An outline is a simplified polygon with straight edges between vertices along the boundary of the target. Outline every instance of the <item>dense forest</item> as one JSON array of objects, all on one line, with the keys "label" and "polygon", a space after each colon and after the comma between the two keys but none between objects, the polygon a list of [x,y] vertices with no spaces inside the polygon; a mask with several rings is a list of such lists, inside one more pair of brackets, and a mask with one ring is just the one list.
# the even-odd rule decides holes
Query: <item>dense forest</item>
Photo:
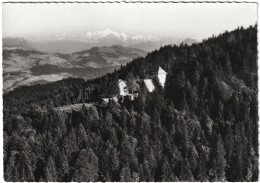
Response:
[{"label": "dense forest", "polygon": [[[44,85],[23,86],[4,94],[3,98],[4,154],[4,177],[6,181],[160,181],[258,181],[258,132],[257,71],[257,25],[245,29],[241,27],[233,31],[214,36],[198,44],[177,46],[173,45],[165,46],[148,54],[145,58],[138,58],[110,74],[94,79],[86,81],[79,78],[72,78]],[[130,90],[138,90],[138,96],[134,101],[128,100],[117,102],[111,100],[106,106],[100,102],[100,98],[118,95],[118,79],[126,80]],[[54,110],[58,107],[76,103],[83,103],[81,111],[65,112]],[[160,66],[167,72],[166,84],[163,89],[154,75]],[[152,78],[156,88],[152,93],[149,93],[141,79]],[[90,108],[87,103],[93,104]]]}]

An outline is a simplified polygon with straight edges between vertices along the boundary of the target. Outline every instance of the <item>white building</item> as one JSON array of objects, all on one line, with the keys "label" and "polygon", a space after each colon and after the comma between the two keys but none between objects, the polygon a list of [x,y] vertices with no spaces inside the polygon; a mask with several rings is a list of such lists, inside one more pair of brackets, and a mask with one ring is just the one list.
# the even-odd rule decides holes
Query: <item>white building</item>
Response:
[{"label": "white building", "polygon": [[151,79],[144,79],[144,82],[149,92],[154,92],[152,91],[156,88],[155,87]]},{"label": "white building", "polygon": [[119,83],[118,84],[120,92],[121,97],[122,96],[125,96],[129,94],[129,92],[127,88],[126,81],[119,79]]},{"label": "white building", "polygon": [[106,103],[110,102],[109,101],[109,98],[102,98],[102,100]]},{"label": "white building", "polygon": [[113,100],[114,102],[118,102],[118,97],[114,96],[111,98],[102,98],[102,100],[106,103],[110,102],[109,101],[109,100]]},{"label": "white building", "polygon": [[158,75],[157,74],[159,81],[163,88],[164,88],[166,79],[167,72],[165,71],[160,67],[159,66]]}]

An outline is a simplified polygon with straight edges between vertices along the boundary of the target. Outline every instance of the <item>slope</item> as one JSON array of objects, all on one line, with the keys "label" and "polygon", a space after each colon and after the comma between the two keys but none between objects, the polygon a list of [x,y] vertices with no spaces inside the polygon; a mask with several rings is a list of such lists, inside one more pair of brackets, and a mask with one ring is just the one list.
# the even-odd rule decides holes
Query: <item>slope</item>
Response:
[{"label": "slope", "polygon": [[[258,148],[257,57],[257,26],[251,27],[246,29],[240,28],[209,39],[199,44],[175,46],[166,46],[157,51],[151,52],[144,58],[138,58],[116,71],[99,78],[87,81],[72,78],[45,85],[24,86],[4,95],[4,172],[5,180],[48,181],[258,181]],[[114,95],[118,92],[117,83],[119,78],[125,80],[132,78],[136,79],[140,87],[138,98],[134,101],[127,101],[116,103],[112,101],[106,106],[99,105],[98,100],[103,95]],[[166,81],[165,89],[160,88],[158,81],[154,81],[156,88],[151,94],[147,91],[142,82],[138,82],[138,78],[142,79],[152,77],[160,65],[168,73]],[[75,103],[83,93],[87,96],[83,102],[91,102],[94,106],[83,105],[80,112],[56,113],[54,108]],[[25,173],[19,174],[20,169]]]}]

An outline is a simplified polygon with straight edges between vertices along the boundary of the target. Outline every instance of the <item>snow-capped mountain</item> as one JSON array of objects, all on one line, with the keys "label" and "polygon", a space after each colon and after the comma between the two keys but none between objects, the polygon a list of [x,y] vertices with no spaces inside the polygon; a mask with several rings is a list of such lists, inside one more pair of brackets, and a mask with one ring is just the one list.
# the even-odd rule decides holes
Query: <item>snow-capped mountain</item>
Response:
[{"label": "snow-capped mountain", "polygon": [[154,36],[148,35],[143,35],[139,34],[141,35],[136,35],[132,37],[132,40],[139,42],[143,42],[141,41],[146,42],[147,42],[150,41],[148,42],[153,41],[159,41],[160,39]]},{"label": "snow-capped mountain", "polygon": [[122,32],[120,33],[113,31],[109,29],[105,29],[107,30],[100,31],[90,32],[86,32],[83,38],[84,38],[84,41],[92,41],[96,42],[94,41],[111,40],[120,40],[124,42],[128,41],[128,40],[130,37],[126,34]]},{"label": "snow-capped mountain", "polygon": [[[111,46],[116,45],[122,45],[120,46],[135,48],[147,51],[158,49],[162,46],[172,44],[179,44],[185,39],[180,37],[171,37],[159,38],[155,36],[151,35],[140,34],[134,35],[129,35],[123,32],[117,32],[110,29],[104,29],[106,30],[92,31],[94,32],[87,31],[83,33],[74,33],[70,35],[66,34],[62,34],[45,37],[40,37],[28,39],[23,39],[11,38],[3,39],[3,43],[5,47],[9,46],[24,47],[29,47],[43,52],[58,53],[71,53],[90,49],[93,47]],[[189,44],[190,42],[194,43],[194,40],[187,40],[183,42]]]},{"label": "snow-capped mountain", "polygon": [[160,48],[162,45],[162,41],[161,39],[151,35],[137,34],[139,35],[129,35],[123,32],[117,32],[113,30],[109,29],[104,30],[92,31],[88,31],[81,33],[74,33],[70,35],[66,34],[54,35],[50,37],[46,38],[43,37],[35,39],[26,39],[31,46],[35,49],[45,52],[58,53],[71,53],[83,50],[91,49],[93,47],[120,45],[123,46],[137,48],[147,51],[151,51]]},{"label": "snow-capped mountain", "polygon": [[106,41],[113,42],[121,42],[127,44],[131,43],[150,42],[159,41],[160,39],[154,36],[148,35],[138,35],[130,36],[123,32],[119,33],[110,29],[104,29],[106,30],[90,32],[89,31],[84,34],[81,39],[82,41],[87,42],[108,42]]}]

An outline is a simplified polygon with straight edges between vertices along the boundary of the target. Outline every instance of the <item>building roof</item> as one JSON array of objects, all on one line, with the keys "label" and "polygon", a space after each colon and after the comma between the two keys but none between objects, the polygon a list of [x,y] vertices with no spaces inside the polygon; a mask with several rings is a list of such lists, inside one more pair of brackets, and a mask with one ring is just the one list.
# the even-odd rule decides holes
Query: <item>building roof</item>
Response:
[{"label": "building roof", "polygon": [[159,66],[158,74],[166,74],[168,73]]},{"label": "building roof", "polygon": [[152,92],[155,88],[155,87],[151,79],[144,79],[144,82],[149,92]]}]

